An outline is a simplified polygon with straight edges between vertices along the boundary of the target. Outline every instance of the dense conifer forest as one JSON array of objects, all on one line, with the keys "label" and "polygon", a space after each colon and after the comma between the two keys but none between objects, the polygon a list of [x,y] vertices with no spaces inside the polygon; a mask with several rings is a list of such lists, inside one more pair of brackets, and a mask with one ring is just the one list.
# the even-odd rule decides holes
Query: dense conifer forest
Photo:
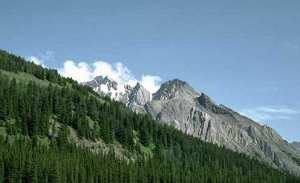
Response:
[{"label": "dense conifer forest", "polygon": [[[254,159],[212,144],[206,143],[185,134],[173,128],[153,120],[149,115],[133,113],[122,104],[100,96],[90,88],[82,86],[71,79],[61,77],[56,70],[43,68],[4,51],[0,51],[0,182],[110,182],[174,182],[233,183],[246,182],[250,183],[261,182],[269,183],[286,182],[294,183],[300,182],[299,178],[282,171],[276,170]],[[119,146],[126,151],[123,156],[117,155],[113,148],[107,152],[97,151],[79,145],[69,138],[73,130],[79,139],[84,139],[89,142],[94,142],[100,139],[106,144],[113,146]]]}]

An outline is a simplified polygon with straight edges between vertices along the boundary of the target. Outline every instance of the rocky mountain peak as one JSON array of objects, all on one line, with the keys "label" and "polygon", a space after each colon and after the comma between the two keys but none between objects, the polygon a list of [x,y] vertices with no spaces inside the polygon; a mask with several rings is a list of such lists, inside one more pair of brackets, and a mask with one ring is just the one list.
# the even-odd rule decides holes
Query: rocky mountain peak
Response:
[{"label": "rocky mountain peak", "polygon": [[92,80],[81,84],[89,86],[91,87],[97,92],[102,95],[108,96],[114,99],[120,100],[119,99],[120,95],[126,91],[126,86],[120,86],[117,82],[110,78],[106,76],[97,76]]},{"label": "rocky mountain peak", "polygon": [[129,96],[129,103],[140,105],[144,105],[151,100],[151,96],[150,92],[145,89],[140,83],[137,83],[135,87],[132,90]]},{"label": "rocky mountain peak", "polygon": [[137,83],[133,88],[129,85],[122,85],[111,79],[107,77],[99,76],[97,76],[91,81],[82,84],[92,87],[96,92],[102,95],[110,96],[112,98],[125,104],[134,111],[139,112],[144,112],[144,105],[150,101],[151,100],[151,96],[150,92],[145,89],[140,83]]},{"label": "rocky mountain peak", "polygon": [[162,84],[160,88],[153,96],[153,100],[167,100],[169,99],[181,97],[182,98],[193,98],[198,97],[200,96],[198,92],[197,92],[186,82],[178,79],[174,79],[166,82]]},{"label": "rocky mountain peak", "polygon": [[107,86],[112,88],[116,90],[117,90],[118,84],[117,82],[110,78],[106,76],[105,77],[101,76],[96,76],[92,82],[93,82],[93,81],[99,85],[100,83],[100,85],[103,84],[107,85]]}]

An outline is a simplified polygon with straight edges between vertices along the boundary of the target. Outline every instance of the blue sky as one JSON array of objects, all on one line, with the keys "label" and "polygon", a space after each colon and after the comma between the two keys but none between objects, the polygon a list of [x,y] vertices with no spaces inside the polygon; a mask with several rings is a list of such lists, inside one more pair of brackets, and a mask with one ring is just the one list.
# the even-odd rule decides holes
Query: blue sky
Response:
[{"label": "blue sky", "polygon": [[240,1],[236,0],[210,1],[195,0],[185,1],[172,0],[156,1],[140,1],[136,0],[126,1],[77,0],[73,1],[55,0],[47,1],[29,0],[25,1],[9,0],[2,0],[0,8],[0,48],[28,58],[32,56],[42,61],[45,66],[61,69],[66,60],[72,60],[73,66],[81,68],[86,66],[93,69],[93,63],[100,60],[105,61],[100,63],[112,64],[112,71],[119,70],[115,63],[120,62],[125,73],[131,70],[130,76],[141,80],[142,76],[159,76],[163,81],[175,78],[179,78],[187,81],[199,91],[203,91],[212,97],[217,103],[221,103],[250,116],[274,128],[287,140],[300,140],[300,23],[300,1],[296,0],[285,1],[273,0],[252,0]]}]

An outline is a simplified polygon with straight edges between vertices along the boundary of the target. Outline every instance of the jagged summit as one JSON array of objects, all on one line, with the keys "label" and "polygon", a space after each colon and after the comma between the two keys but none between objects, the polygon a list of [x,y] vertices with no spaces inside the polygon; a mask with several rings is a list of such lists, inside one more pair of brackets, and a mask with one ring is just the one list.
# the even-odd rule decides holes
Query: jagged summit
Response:
[{"label": "jagged summit", "polygon": [[133,87],[132,87],[128,85],[123,85],[117,82],[110,78],[101,76],[97,76],[91,81],[83,83],[82,84],[92,87],[95,91],[102,95],[109,96],[112,98],[125,104],[133,110],[137,112],[144,112],[144,105],[151,100],[151,96],[150,92],[145,89],[139,82]]},{"label": "jagged summit", "polygon": [[153,100],[166,100],[177,97],[190,98],[194,98],[199,96],[200,94],[193,89],[187,82],[178,79],[174,79],[166,82],[162,84],[160,88],[157,92],[153,94]]},{"label": "jagged summit", "polygon": [[137,112],[145,112],[144,110],[144,106],[151,100],[151,96],[150,92],[143,87],[140,83],[137,83],[135,87],[130,91],[128,99],[128,107]]},{"label": "jagged summit", "polygon": [[138,82],[134,88],[133,88],[129,97],[129,102],[132,103],[136,103],[138,105],[144,105],[151,100],[150,92],[139,83]]},{"label": "jagged summit", "polygon": [[101,76],[96,76],[98,77],[95,77],[94,81],[98,83],[96,84],[107,84],[108,86],[117,90],[118,83],[112,79],[106,76],[105,77]]},{"label": "jagged summit", "polygon": [[110,78],[106,76],[96,76],[94,79],[88,82],[83,83],[81,84],[87,85],[91,87],[97,92],[102,95],[107,95],[114,99],[118,98],[119,96],[120,90],[118,87],[118,83]]}]

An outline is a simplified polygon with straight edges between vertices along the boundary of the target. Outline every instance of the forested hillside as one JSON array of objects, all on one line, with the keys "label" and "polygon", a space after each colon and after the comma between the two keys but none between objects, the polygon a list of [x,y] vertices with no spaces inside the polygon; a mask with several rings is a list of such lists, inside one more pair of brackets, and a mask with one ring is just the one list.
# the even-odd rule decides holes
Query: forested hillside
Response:
[{"label": "forested hillside", "polygon": [[[281,182],[289,182],[293,183],[300,182],[299,178],[282,171],[276,170],[258,161],[215,145],[203,142],[196,138],[187,135],[173,128],[154,121],[150,116],[132,112],[120,103],[99,96],[90,88],[82,86],[70,79],[63,78],[54,70],[43,68],[4,51],[0,51],[0,182],[171,182],[220,182],[224,183],[245,182],[268,182],[272,183]],[[107,152],[100,149],[89,148],[87,144],[100,142],[111,148]],[[117,147],[122,152],[115,152]],[[85,144],[79,143],[84,140]]]}]

